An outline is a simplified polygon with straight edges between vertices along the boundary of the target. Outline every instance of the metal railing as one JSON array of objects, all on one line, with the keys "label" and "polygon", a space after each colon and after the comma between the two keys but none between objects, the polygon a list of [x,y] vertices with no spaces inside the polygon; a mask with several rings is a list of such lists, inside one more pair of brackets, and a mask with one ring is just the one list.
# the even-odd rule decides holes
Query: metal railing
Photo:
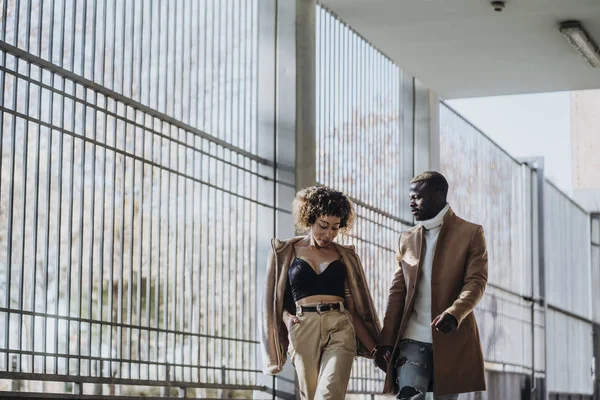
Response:
[{"label": "metal railing", "polygon": [[543,338],[544,327],[542,310],[531,301],[539,296],[538,282],[534,278],[537,263],[534,257],[534,205],[532,199],[536,173],[529,166],[514,158],[444,102],[440,103],[440,152],[441,170],[448,178],[450,187],[449,202],[459,216],[483,226],[485,232],[489,257],[489,281],[485,295],[475,311],[481,333],[482,345],[486,361],[516,367],[522,371],[543,371],[543,352],[533,346]]},{"label": "metal railing", "polygon": [[[3,1],[0,46],[0,123],[3,131],[0,141],[0,318],[0,379],[71,382],[75,393],[81,393],[84,383],[93,383],[99,393],[167,395],[170,387],[208,397],[243,391],[263,390],[256,365],[256,239],[257,207],[274,208],[258,199],[257,182],[272,179],[259,173],[259,166],[273,168],[274,162],[257,156],[257,1],[158,2],[82,1],[57,0],[40,2],[32,1]],[[164,386],[160,389],[134,389],[134,386]],[[28,390],[39,391],[45,385],[30,384]]]},{"label": "metal railing", "polygon": [[600,273],[600,266],[592,267],[590,261],[594,253],[594,244],[590,248],[590,215],[568,196],[543,177],[543,164],[536,160],[526,163],[512,157],[468,121],[442,102],[440,106],[440,148],[442,170],[450,180],[450,202],[466,219],[484,225],[489,255],[489,281],[485,296],[476,310],[486,362],[501,364],[504,370],[531,374],[532,383],[536,376],[546,376],[548,393],[570,393],[586,395],[593,393],[592,381],[589,377],[593,354],[592,327],[592,279]]},{"label": "metal railing", "polygon": [[[325,8],[317,7],[317,48],[316,67],[317,85],[316,120],[317,182],[343,191],[352,197],[356,205],[357,219],[346,242],[355,244],[364,267],[370,289],[379,315],[384,316],[389,286],[396,268],[395,254],[400,233],[412,225],[412,217],[408,209],[408,182],[413,176],[412,114],[413,110],[413,79],[383,54]],[[353,392],[366,393],[380,393],[383,383],[383,375],[369,360],[359,359],[354,364],[349,390]]]}]

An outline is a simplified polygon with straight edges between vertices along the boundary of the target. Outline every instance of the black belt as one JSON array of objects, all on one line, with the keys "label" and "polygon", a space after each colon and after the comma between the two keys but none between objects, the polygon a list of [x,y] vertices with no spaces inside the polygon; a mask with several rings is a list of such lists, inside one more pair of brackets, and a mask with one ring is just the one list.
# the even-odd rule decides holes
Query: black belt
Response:
[{"label": "black belt", "polygon": [[299,308],[301,312],[316,312],[320,313],[335,310],[341,310],[341,306],[340,303],[335,303],[333,304],[319,304],[316,306],[300,306],[296,307]]}]

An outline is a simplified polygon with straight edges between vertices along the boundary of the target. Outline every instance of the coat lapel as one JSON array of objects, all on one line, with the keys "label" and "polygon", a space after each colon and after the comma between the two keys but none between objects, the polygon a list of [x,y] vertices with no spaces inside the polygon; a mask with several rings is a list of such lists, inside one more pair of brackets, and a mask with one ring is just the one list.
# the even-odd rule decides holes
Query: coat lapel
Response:
[{"label": "coat lapel", "polygon": [[416,284],[418,278],[422,260],[423,241],[424,239],[422,226],[417,226],[410,236],[408,240],[406,251],[403,252],[402,260],[404,261],[405,275],[408,275],[408,280],[414,284]]}]

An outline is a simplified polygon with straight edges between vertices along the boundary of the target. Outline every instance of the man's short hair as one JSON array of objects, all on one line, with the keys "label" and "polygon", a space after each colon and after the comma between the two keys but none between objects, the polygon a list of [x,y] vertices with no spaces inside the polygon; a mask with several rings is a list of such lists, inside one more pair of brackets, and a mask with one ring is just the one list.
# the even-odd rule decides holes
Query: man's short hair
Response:
[{"label": "man's short hair", "polygon": [[434,188],[436,192],[438,191],[443,193],[445,197],[448,192],[449,185],[445,177],[440,173],[436,171],[426,171],[414,177],[411,181],[411,183],[425,182]]}]

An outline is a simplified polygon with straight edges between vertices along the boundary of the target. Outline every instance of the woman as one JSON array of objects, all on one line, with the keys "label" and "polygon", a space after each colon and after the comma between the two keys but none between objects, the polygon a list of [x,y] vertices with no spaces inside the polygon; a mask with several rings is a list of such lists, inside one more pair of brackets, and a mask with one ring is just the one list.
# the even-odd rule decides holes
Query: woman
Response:
[{"label": "woman", "polygon": [[356,355],[373,358],[380,327],[361,264],[353,246],[344,246],[333,241],[340,232],[345,233],[351,228],[354,217],[353,205],[344,194],[325,187],[309,187],[297,193],[293,206],[293,216],[297,228],[307,232],[306,236],[297,237],[284,241],[273,239],[266,275],[263,327],[261,341],[266,374],[277,374],[282,370],[288,352],[297,374],[301,398],[311,400],[315,398],[341,399],[345,397],[353,360]]}]

